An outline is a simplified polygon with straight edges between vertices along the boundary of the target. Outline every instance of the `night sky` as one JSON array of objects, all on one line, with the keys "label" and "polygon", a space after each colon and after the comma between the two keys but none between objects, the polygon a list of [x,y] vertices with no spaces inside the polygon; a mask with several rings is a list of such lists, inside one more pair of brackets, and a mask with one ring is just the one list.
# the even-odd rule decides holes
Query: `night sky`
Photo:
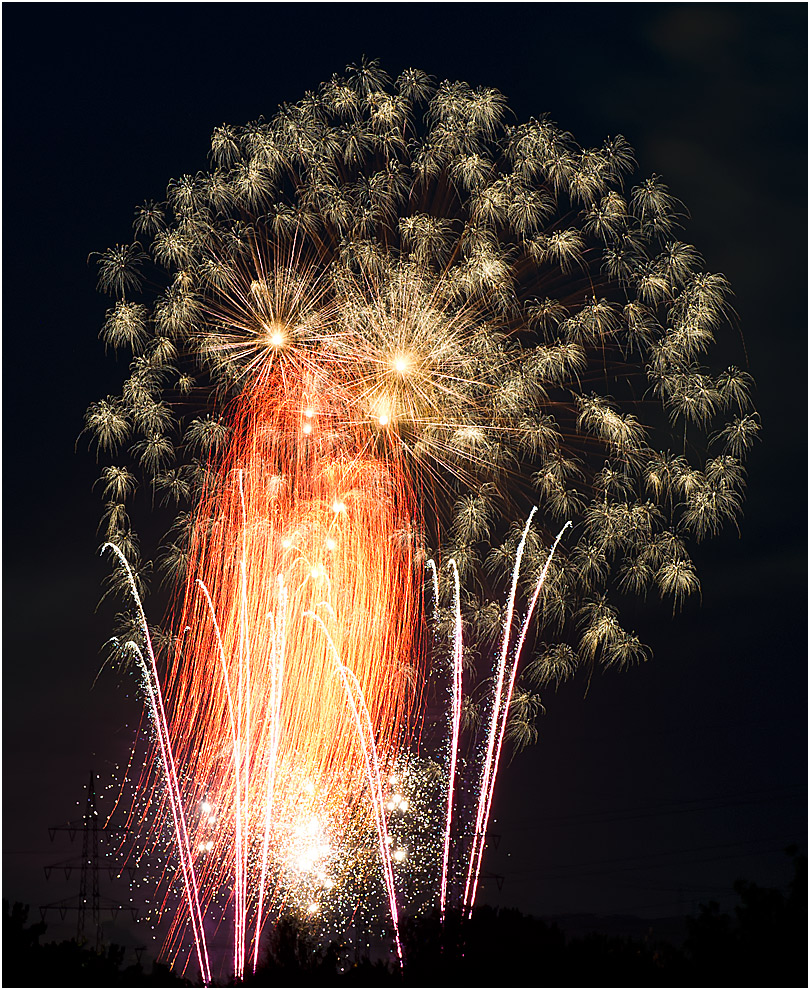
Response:
[{"label": "night sky", "polygon": [[[4,823],[3,896],[36,906],[78,893],[78,873],[45,881],[43,867],[81,852],[60,834],[52,846],[47,828],[78,817],[90,768],[107,777],[127,757],[139,711],[129,680],[99,669],[113,613],[95,608],[107,566],[96,557],[101,498],[92,488],[98,468],[84,438],[76,442],[88,403],[120,390],[127,358],[106,357],[98,334],[109,300],[96,292],[91,252],[130,241],[134,206],[146,199],[163,199],[168,179],[205,168],[212,128],[266,116],[366,53],[395,76],[405,67],[502,90],[519,120],[548,113],[585,146],[622,132],[636,150],[641,177],[657,172],[692,214],[684,235],[730,283],[763,423],[762,440],[748,461],[749,487],[740,536],[733,529],[693,550],[703,589],[673,622],[671,607],[651,600],[631,624],[654,651],[653,660],[624,674],[607,673],[546,692],[539,742],[502,769],[493,813],[499,844],[484,860],[483,901],[546,916],[580,913],[680,916],[712,898],[731,908],[735,878],[782,886],[792,874],[785,846],[806,846],[806,145],[806,6],[802,4],[4,4],[5,159],[4,164]],[[69,936],[76,919],[53,916],[49,936]],[[127,934],[110,926],[109,937],[147,943],[148,933]],[[102,892],[130,896],[102,878]]]}]

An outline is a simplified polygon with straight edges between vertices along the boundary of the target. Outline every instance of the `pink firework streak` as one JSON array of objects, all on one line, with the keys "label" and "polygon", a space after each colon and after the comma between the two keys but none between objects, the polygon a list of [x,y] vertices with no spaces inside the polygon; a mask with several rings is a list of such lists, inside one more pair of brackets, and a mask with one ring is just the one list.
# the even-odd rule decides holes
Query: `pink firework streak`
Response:
[{"label": "pink firework streak", "polygon": [[528,519],[517,551],[504,631],[503,641],[497,671],[497,680],[492,705],[492,712],[479,794],[476,822],[471,849],[464,895],[464,908],[469,917],[472,912],[478,885],[487,829],[505,729],[521,652],[528,628],[554,553],[566,529],[571,526],[571,521],[567,522],[556,538],[539,578],[525,618],[523,622],[517,646],[513,653],[512,664],[507,690],[503,692],[517,583],[525,543],[536,508],[533,508]]},{"label": "pink firework streak", "polygon": [[[509,710],[524,642],[555,551],[570,522],[558,533],[537,582],[510,659],[511,632],[518,581],[525,544],[536,510],[532,510],[518,545],[492,699],[492,712],[483,760],[475,826],[469,856],[463,902],[465,914],[470,915],[476,897],[485,841]],[[244,684],[250,679],[250,650],[245,633],[241,636],[235,700],[226,671],[224,650],[214,604],[204,583],[198,579],[215,633],[225,685],[232,746],[235,793],[234,922],[233,962],[239,977],[245,972],[248,918],[247,831],[248,809],[243,802],[249,792],[247,743],[251,714]],[[142,667],[163,764],[177,850],[201,977],[205,985],[211,985],[211,971],[203,922],[203,910],[155,658],[144,613],[128,563],[116,546],[108,544],[125,568],[149,653],[148,663],[136,643],[124,644],[136,654]],[[303,613],[323,633],[335,670],[341,681],[362,754],[398,958],[401,967],[404,961],[399,931],[398,908],[383,793],[381,769],[372,722],[359,681],[351,669],[344,664],[324,620],[314,610]],[[453,675],[449,717],[450,728],[448,777],[439,901],[442,921],[446,914],[463,692],[463,643],[460,578],[455,561],[451,560],[454,591]],[[284,673],[287,591],[279,575],[279,612],[272,616],[272,685],[264,716],[271,726],[270,757],[274,766],[279,732],[279,712]],[[275,781],[273,772],[267,778],[264,799],[263,830],[257,914],[251,965],[255,973],[262,925]],[[434,601],[438,610],[438,573],[431,559]],[[333,613],[330,604],[323,600],[318,609]],[[244,557],[241,562],[243,588],[246,581]],[[243,603],[239,620],[246,626]]]}]

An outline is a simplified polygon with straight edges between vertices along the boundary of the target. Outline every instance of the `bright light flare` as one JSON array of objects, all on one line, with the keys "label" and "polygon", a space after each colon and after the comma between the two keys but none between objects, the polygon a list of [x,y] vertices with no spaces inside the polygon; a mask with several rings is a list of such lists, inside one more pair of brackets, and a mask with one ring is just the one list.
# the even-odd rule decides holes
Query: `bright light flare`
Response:
[{"label": "bright light flare", "polygon": [[266,326],[266,340],[269,347],[275,350],[280,350],[289,342],[289,328],[284,324],[277,320],[273,320]]},{"label": "bright light flare", "polygon": [[413,360],[411,356],[407,354],[397,354],[393,359],[391,364],[394,371],[401,375],[407,374],[412,368]]}]

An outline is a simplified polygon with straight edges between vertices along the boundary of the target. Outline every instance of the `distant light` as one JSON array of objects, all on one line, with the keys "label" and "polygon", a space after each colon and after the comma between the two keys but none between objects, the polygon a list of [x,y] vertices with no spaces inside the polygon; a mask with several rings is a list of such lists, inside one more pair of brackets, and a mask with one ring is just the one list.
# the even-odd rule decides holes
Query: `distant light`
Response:
[{"label": "distant light", "polygon": [[333,502],[332,508],[335,513],[346,512],[346,506],[344,502],[337,500]]},{"label": "distant light", "polygon": [[312,418],[314,415],[314,410],[311,408],[307,408],[304,413],[305,417],[308,418]]},{"label": "distant light", "polygon": [[305,434],[309,434],[311,433],[313,428],[311,423],[308,422],[304,424],[303,429],[303,433]]},{"label": "distant light", "polygon": [[312,914],[317,913],[319,909],[319,905],[315,902],[310,902],[307,909],[308,913]]},{"label": "distant light", "polygon": [[388,414],[383,414],[379,416],[379,422],[381,426],[387,426],[390,421]]},{"label": "distant light", "polygon": [[331,551],[335,549],[337,545],[335,539],[329,538],[326,542],[327,549]]},{"label": "distant light", "polygon": [[210,814],[212,808],[211,804],[207,801],[203,801],[201,805],[201,811],[205,814]]},{"label": "distant light", "polygon": [[214,844],[213,840],[208,840],[205,844],[205,849],[210,852],[213,848]]}]

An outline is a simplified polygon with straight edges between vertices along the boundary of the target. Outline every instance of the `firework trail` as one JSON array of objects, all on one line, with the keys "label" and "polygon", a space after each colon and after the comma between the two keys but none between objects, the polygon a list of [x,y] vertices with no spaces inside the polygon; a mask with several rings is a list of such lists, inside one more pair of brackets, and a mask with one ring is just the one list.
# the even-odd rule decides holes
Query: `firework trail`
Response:
[{"label": "firework trail", "polygon": [[455,561],[451,559],[448,565],[453,569],[455,618],[453,660],[453,677],[451,715],[450,754],[448,774],[447,804],[445,818],[444,848],[440,896],[440,913],[443,921],[445,914],[454,802],[455,782],[460,732],[462,708],[463,664],[463,630],[461,610],[461,594],[458,570]]},{"label": "firework trail", "polygon": [[177,778],[176,766],[165,711],[157,668],[146,619],[130,568],[125,558],[113,544],[105,543],[102,547],[102,552],[108,549],[119,558],[126,576],[144,633],[149,655],[149,664],[146,663],[140,650],[135,642],[129,641],[123,646],[133,650],[142,666],[146,688],[152,711],[167,782],[176,842],[182,869],[187,902],[190,906],[195,945],[201,974],[205,984],[210,983],[211,974],[200,907],[199,893],[190,849],[187,825]]},{"label": "firework trail", "polygon": [[489,820],[495,784],[519,662],[523,646],[539,595],[544,583],[556,549],[565,531],[572,523],[567,522],[556,538],[538,580],[525,617],[522,624],[517,645],[513,649],[508,684],[504,694],[503,686],[510,636],[514,592],[519,574],[522,552],[532,519],[531,515],[525,528],[522,540],[519,545],[500,658],[497,670],[497,685],[493,696],[490,729],[480,788],[475,829],[466,880],[463,905],[466,911],[471,912],[474,904],[479,880],[487,826]]},{"label": "firework trail", "polygon": [[[410,722],[415,696],[419,590],[410,542],[396,539],[415,517],[412,497],[394,459],[372,458],[361,444],[347,445],[344,428],[334,440],[335,399],[325,401],[293,375],[292,383],[267,381],[257,385],[234,416],[233,439],[198,510],[191,542],[189,579],[178,625],[188,629],[169,668],[167,694],[174,715],[170,729],[178,761],[205,787],[205,799],[225,821],[234,821],[234,863],[223,848],[202,867],[202,889],[214,892],[234,874],[235,970],[245,971],[247,928],[254,928],[253,964],[267,896],[272,904],[279,891],[266,891],[268,850],[284,848],[290,830],[302,827],[333,836],[332,842],[364,815],[373,817],[384,858],[388,855],[379,779],[391,770]],[[262,838],[257,898],[252,889],[257,834]],[[384,872],[394,919],[397,911],[389,861]]]},{"label": "firework trail", "polygon": [[[266,920],[290,908],[309,920],[347,915],[378,890],[395,927],[411,883],[428,888],[440,907],[474,904],[502,747],[533,741],[541,690],[586,665],[625,667],[647,657],[647,649],[619,623],[616,597],[657,591],[678,606],[699,587],[686,542],[713,534],[741,512],[745,456],[760,430],[747,373],[732,365],[717,373],[704,364],[715,334],[729,322],[729,288],[723,276],[705,273],[697,250],[677,238],[681,207],[657,175],[631,184],[633,153],[621,135],[585,149],[547,117],[508,125],[506,101],[496,90],[434,79],[409,68],[393,82],[376,62],[364,60],[266,121],[214,130],[211,169],[171,181],[165,203],[146,202],[136,211],[136,242],[111,248],[99,256],[99,286],[116,297],[101,333],[107,345],[133,352],[122,393],[91,404],[85,423],[100,453],[128,452],[102,469],[105,538],[129,564],[111,577],[111,590],[145,593],[149,568],[129,516],[139,502],[152,519],[175,510],[156,560],[171,598],[164,629],[147,629],[139,604],[135,619],[122,618],[116,636],[141,650],[146,698],[154,713],[154,747],[142,787],[155,795],[152,832],[171,825],[187,898],[168,935],[167,958],[187,959],[183,933],[191,924],[202,977],[210,980],[204,921],[230,915],[236,976],[255,966]],[[491,697],[483,702],[480,682],[495,658]],[[422,822],[419,843],[403,832],[405,819]],[[426,561],[433,604],[425,607]],[[433,735],[440,763],[425,755]]]}]

